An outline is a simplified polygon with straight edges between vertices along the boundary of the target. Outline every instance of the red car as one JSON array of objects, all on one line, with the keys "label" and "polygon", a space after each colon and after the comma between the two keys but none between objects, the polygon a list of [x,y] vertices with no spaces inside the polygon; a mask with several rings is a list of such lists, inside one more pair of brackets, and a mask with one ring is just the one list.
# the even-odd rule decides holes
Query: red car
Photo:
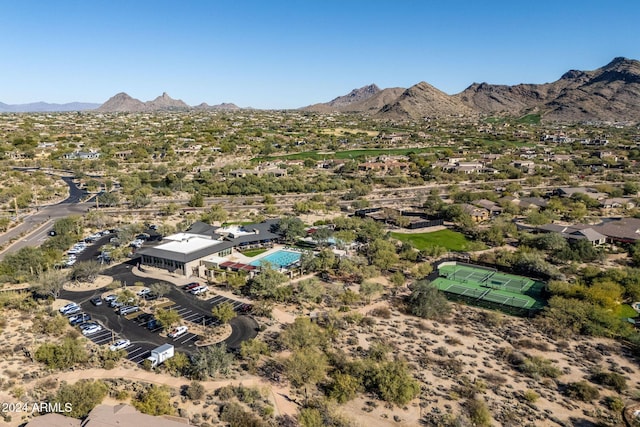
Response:
[{"label": "red car", "polygon": [[197,282],[193,282],[184,286],[183,290],[189,291],[196,288],[200,286],[201,285]]}]

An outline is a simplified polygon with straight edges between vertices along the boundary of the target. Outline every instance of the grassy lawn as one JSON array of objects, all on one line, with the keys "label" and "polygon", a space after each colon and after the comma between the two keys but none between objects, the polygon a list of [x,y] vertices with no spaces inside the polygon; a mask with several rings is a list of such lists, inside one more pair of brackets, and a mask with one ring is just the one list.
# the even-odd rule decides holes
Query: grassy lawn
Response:
[{"label": "grassy lawn", "polygon": [[635,318],[639,316],[638,312],[631,307],[631,306],[627,304],[623,304],[618,307],[617,312],[618,317],[623,318]]},{"label": "grassy lawn", "polygon": [[245,256],[250,258],[261,254],[267,251],[267,249],[262,248],[260,249],[256,249],[244,251],[241,253]]},{"label": "grassy lawn", "polygon": [[470,241],[461,233],[446,229],[429,233],[407,234],[391,232],[391,236],[403,242],[409,242],[415,247],[420,250],[436,246],[444,247],[451,251],[460,252],[486,249],[486,247],[483,243],[479,242]]}]

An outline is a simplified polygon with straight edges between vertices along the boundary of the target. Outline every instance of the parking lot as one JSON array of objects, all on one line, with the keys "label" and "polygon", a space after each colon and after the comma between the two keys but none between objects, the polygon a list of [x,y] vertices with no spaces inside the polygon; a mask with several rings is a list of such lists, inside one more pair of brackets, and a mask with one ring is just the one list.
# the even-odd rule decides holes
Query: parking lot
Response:
[{"label": "parking lot", "polygon": [[[88,339],[98,345],[103,345],[108,346],[119,339],[124,338],[112,330],[106,328],[104,324],[101,325],[103,329],[93,334],[84,336]],[[126,359],[136,363],[140,363],[147,357],[148,357],[153,346],[145,345],[132,342],[125,348],[127,354]]]},{"label": "parking lot", "polygon": [[[147,321],[136,320],[142,312],[137,312],[124,316],[118,315],[107,303],[97,306],[91,303],[91,299],[100,296],[107,289],[100,289],[93,291],[78,292],[62,291],[61,297],[78,303],[84,312],[90,314],[93,322],[99,323],[104,329],[85,337],[99,345],[107,346],[119,339],[127,339],[131,341],[130,345],[125,348],[127,352],[127,359],[135,363],[140,363],[149,356],[152,349],[160,345],[167,343],[174,345],[177,351],[190,354],[198,350],[194,343],[199,339],[196,334],[189,332],[175,338],[164,337],[160,336],[161,327],[157,327],[151,330],[147,329]],[[176,310],[183,320],[206,326],[216,325],[218,321],[211,315],[211,310],[214,306],[227,302],[240,314],[229,322],[232,328],[232,336],[225,341],[230,349],[238,348],[242,341],[254,337],[257,333],[258,324],[252,318],[241,315],[251,306],[240,301],[218,295],[214,295],[207,299],[199,298],[177,287],[173,287],[168,295],[169,302],[163,304],[165,309]],[[130,266],[123,264],[116,266],[123,276],[128,273],[131,277],[128,282],[141,281],[130,273]],[[150,280],[145,285],[155,282]]]}]

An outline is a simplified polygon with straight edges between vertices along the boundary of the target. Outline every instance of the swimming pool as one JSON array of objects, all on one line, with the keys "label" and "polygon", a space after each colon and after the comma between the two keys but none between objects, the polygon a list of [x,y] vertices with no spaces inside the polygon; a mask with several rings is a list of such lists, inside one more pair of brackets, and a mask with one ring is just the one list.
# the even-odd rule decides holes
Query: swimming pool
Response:
[{"label": "swimming pool", "polygon": [[269,263],[275,268],[286,268],[299,261],[301,257],[301,253],[285,250],[279,250],[249,263],[253,266],[260,266],[264,263]]}]

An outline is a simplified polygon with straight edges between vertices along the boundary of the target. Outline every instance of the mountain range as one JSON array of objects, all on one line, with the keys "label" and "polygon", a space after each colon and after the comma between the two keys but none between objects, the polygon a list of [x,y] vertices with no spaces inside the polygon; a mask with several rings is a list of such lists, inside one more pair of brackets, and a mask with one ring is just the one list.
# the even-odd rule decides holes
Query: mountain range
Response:
[{"label": "mountain range", "polygon": [[184,111],[192,109],[205,110],[235,110],[240,109],[235,104],[227,103],[211,106],[205,103],[200,104],[193,108],[181,100],[177,100],[170,97],[166,92],[151,101],[144,102],[132,97],[125,93],[121,92],[112,97],[103,104],[97,108],[96,112],[143,112],[166,111]]},{"label": "mountain range", "polygon": [[[421,82],[408,88],[392,88],[380,89],[376,84],[370,84],[327,102],[303,107],[299,110],[324,113],[339,112],[365,113],[381,119],[400,120],[419,120],[426,117],[488,115],[503,115],[520,116],[533,113],[540,115],[543,120],[572,122],[581,121],[640,121],[640,61],[619,57],[602,67],[591,71],[570,70],[554,82],[539,84],[500,85],[484,83],[474,83],[458,94],[449,95],[425,82]],[[193,107],[164,93],[153,100],[144,102],[134,98],[125,93],[118,93],[101,105],[88,103],[50,104],[42,102],[29,104],[11,105],[0,103],[0,112],[30,112],[94,110],[98,112],[139,112],[205,110],[239,110],[235,104],[227,103],[211,106],[203,103]]]},{"label": "mountain range", "polygon": [[[540,114],[544,120],[573,122],[578,121],[640,121],[640,61],[619,57],[604,66],[592,71],[570,70],[554,82],[541,84],[497,85],[485,83],[474,83],[458,94],[449,95],[422,81],[409,88],[380,89],[375,85],[369,85],[327,102],[304,107],[304,111],[369,113],[381,119],[413,120],[437,116],[454,116],[478,114],[503,114],[518,116],[533,113]],[[384,97],[384,104],[380,105]]]},{"label": "mountain range", "polygon": [[102,104],[90,103],[74,102],[62,104],[39,102],[23,104],[15,104],[11,105],[0,102],[0,113],[11,113],[34,112],[60,112],[79,111],[92,110],[97,108]]}]

